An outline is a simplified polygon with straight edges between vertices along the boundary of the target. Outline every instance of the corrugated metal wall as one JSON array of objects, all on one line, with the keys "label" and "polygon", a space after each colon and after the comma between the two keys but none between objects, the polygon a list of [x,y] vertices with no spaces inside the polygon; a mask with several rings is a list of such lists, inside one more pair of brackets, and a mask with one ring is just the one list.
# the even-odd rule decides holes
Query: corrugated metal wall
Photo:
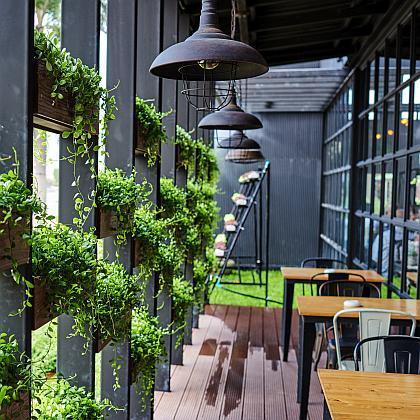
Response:
[{"label": "corrugated metal wall", "polygon": [[[297,265],[304,258],[318,255],[321,164],[322,127],[323,117],[322,113],[263,113],[257,114],[263,123],[264,129],[246,132],[248,136],[255,139],[261,144],[265,157],[271,161],[271,196],[270,265]],[[233,192],[237,191],[239,175],[248,170],[255,169],[257,165],[238,165],[224,161],[225,150],[217,149],[221,174],[219,188],[223,193],[218,198],[222,216],[231,209],[232,204],[230,198]],[[236,250],[236,255],[252,255],[254,247],[254,237],[251,214],[245,230],[241,235]]]}]

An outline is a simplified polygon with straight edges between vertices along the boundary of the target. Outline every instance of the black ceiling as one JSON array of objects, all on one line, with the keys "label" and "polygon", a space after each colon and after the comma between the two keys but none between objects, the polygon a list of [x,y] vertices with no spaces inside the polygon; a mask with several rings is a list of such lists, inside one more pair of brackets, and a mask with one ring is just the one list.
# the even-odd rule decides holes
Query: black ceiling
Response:
[{"label": "black ceiling", "polygon": [[[401,0],[243,0],[236,0],[237,8],[240,12],[237,22],[237,29],[235,37],[254,46],[264,55],[270,66],[342,56],[352,56],[360,50],[364,41],[374,30],[384,15]],[[231,18],[231,0],[217,0],[219,20],[224,31],[230,34]],[[192,27],[197,29],[201,0],[180,0],[185,11],[192,16]]]}]

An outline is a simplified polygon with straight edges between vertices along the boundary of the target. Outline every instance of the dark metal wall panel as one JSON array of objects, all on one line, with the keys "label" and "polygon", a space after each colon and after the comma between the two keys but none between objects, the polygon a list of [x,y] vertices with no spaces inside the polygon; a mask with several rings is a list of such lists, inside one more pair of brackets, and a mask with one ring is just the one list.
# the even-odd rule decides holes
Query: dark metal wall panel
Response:
[{"label": "dark metal wall panel", "polygon": [[[321,113],[257,113],[264,126],[262,130],[248,131],[247,135],[260,143],[266,159],[271,160],[271,219],[270,242],[270,266],[299,264],[303,258],[318,255],[318,233],[319,217],[322,134],[323,117]],[[218,199],[222,216],[231,210],[232,205],[230,197],[239,187],[238,178],[240,174],[248,170],[256,169],[258,165],[238,165],[223,161],[226,151],[217,149],[221,174],[219,187],[223,193]],[[250,256],[254,251],[254,234],[251,214],[245,226],[246,230],[241,234],[236,250],[233,254]]]},{"label": "dark metal wall panel", "polygon": [[[74,57],[79,58],[88,66],[98,68],[99,62],[99,40],[100,4],[99,0],[62,0],[62,44]],[[72,332],[73,319],[66,315],[61,315],[58,322],[57,363],[57,370],[78,385],[85,386],[90,390],[94,388],[94,354],[91,341],[86,349],[86,340],[78,336],[67,338]],[[77,189],[71,186],[74,180],[73,166],[66,161],[60,160],[59,173],[59,221],[71,225],[74,217],[79,217],[74,209],[73,197]],[[88,207],[92,204],[86,199],[95,186],[94,181],[91,177],[89,166],[80,159],[76,164],[76,176],[80,176],[80,189]],[[86,230],[95,225],[96,212],[91,212],[84,225]],[[68,155],[66,140],[61,139],[60,144],[60,156]]]}]

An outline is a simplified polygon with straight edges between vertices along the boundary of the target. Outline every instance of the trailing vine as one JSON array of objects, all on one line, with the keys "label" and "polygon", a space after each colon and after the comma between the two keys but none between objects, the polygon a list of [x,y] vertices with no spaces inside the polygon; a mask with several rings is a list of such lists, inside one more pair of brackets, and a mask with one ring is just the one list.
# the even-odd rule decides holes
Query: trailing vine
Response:
[{"label": "trailing vine", "polygon": [[195,157],[197,146],[196,141],[193,140],[191,136],[191,132],[188,132],[180,126],[178,124],[176,127],[176,135],[172,142],[178,146],[178,156],[177,163],[180,167],[189,168],[193,168],[195,163]]},{"label": "trailing vine", "polygon": [[[35,30],[35,59],[44,62],[46,69],[53,81],[51,95],[53,99],[59,101],[64,99],[64,95],[68,94],[74,102],[72,128],[62,133],[63,140],[72,137],[68,147],[68,155],[64,158],[74,166],[74,180],[72,185],[78,190],[75,196],[75,206],[78,216],[72,222],[81,228],[93,207],[87,205],[86,200],[94,203],[95,197],[95,190],[88,197],[84,197],[80,188],[80,179],[76,172],[76,161],[81,160],[89,166],[92,176],[96,178],[97,174],[94,152],[106,154],[104,146],[108,135],[108,122],[115,119],[115,97],[110,95],[110,91],[101,86],[101,77],[97,70],[90,68],[82,63],[80,59],[73,58],[66,50],[58,48],[58,38],[52,33],[48,36],[41,32]],[[95,139],[99,135],[98,128],[100,120],[102,134],[99,145]]]},{"label": "trailing vine", "polygon": [[135,111],[138,122],[140,133],[144,140],[145,152],[145,156],[147,159],[148,166],[154,166],[158,160],[160,151],[160,145],[166,142],[166,133],[162,121],[162,119],[172,113],[172,111],[162,113],[162,112],[157,111],[151,100],[147,100],[136,97]]},{"label": "trailing vine", "polygon": [[163,338],[168,334],[167,330],[160,327],[158,318],[150,316],[146,307],[137,308],[133,313],[132,324],[131,349],[131,354],[134,364],[134,370],[135,374],[142,391],[141,400],[143,407],[146,405],[146,397],[151,396],[153,405],[153,389],[157,363],[161,357],[166,356],[166,353]]},{"label": "trailing vine", "polygon": [[219,171],[217,163],[217,158],[213,148],[207,145],[201,140],[197,140],[197,157],[196,174],[196,178],[201,181],[208,182],[215,184],[217,183]]},{"label": "trailing vine", "polygon": [[133,230],[134,214],[136,210],[147,198],[151,192],[151,185],[145,180],[140,184],[136,184],[136,174],[135,169],[129,177],[120,169],[112,170],[107,168],[99,173],[97,189],[97,204],[102,209],[114,213],[117,221],[117,231],[115,241],[117,247],[126,243]]}]

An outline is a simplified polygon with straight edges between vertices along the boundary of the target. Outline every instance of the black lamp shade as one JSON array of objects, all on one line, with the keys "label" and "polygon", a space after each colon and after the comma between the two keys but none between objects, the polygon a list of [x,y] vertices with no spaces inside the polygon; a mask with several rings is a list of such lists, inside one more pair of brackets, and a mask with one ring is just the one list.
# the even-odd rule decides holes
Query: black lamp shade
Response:
[{"label": "black lamp shade", "polygon": [[255,115],[245,112],[237,105],[236,96],[236,92],[233,90],[230,95],[229,104],[221,110],[207,115],[200,121],[198,127],[202,129],[215,130],[241,130],[258,129],[263,127],[262,123]]},{"label": "black lamp shade", "polygon": [[199,28],[196,32],[184,41],[171,46],[158,55],[151,66],[150,72],[156,76],[168,79],[182,79],[192,81],[224,81],[249,78],[263,74],[268,71],[268,66],[265,60],[259,52],[247,44],[234,40],[219,30],[216,11],[215,0],[202,0],[202,9]]},{"label": "black lamp shade", "polygon": [[225,160],[230,162],[242,164],[255,163],[261,161],[265,159],[260,149],[261,149],[260,145],[254,140],[250,139],[246,137],[238,148],[232,149],[225,155]]}]

